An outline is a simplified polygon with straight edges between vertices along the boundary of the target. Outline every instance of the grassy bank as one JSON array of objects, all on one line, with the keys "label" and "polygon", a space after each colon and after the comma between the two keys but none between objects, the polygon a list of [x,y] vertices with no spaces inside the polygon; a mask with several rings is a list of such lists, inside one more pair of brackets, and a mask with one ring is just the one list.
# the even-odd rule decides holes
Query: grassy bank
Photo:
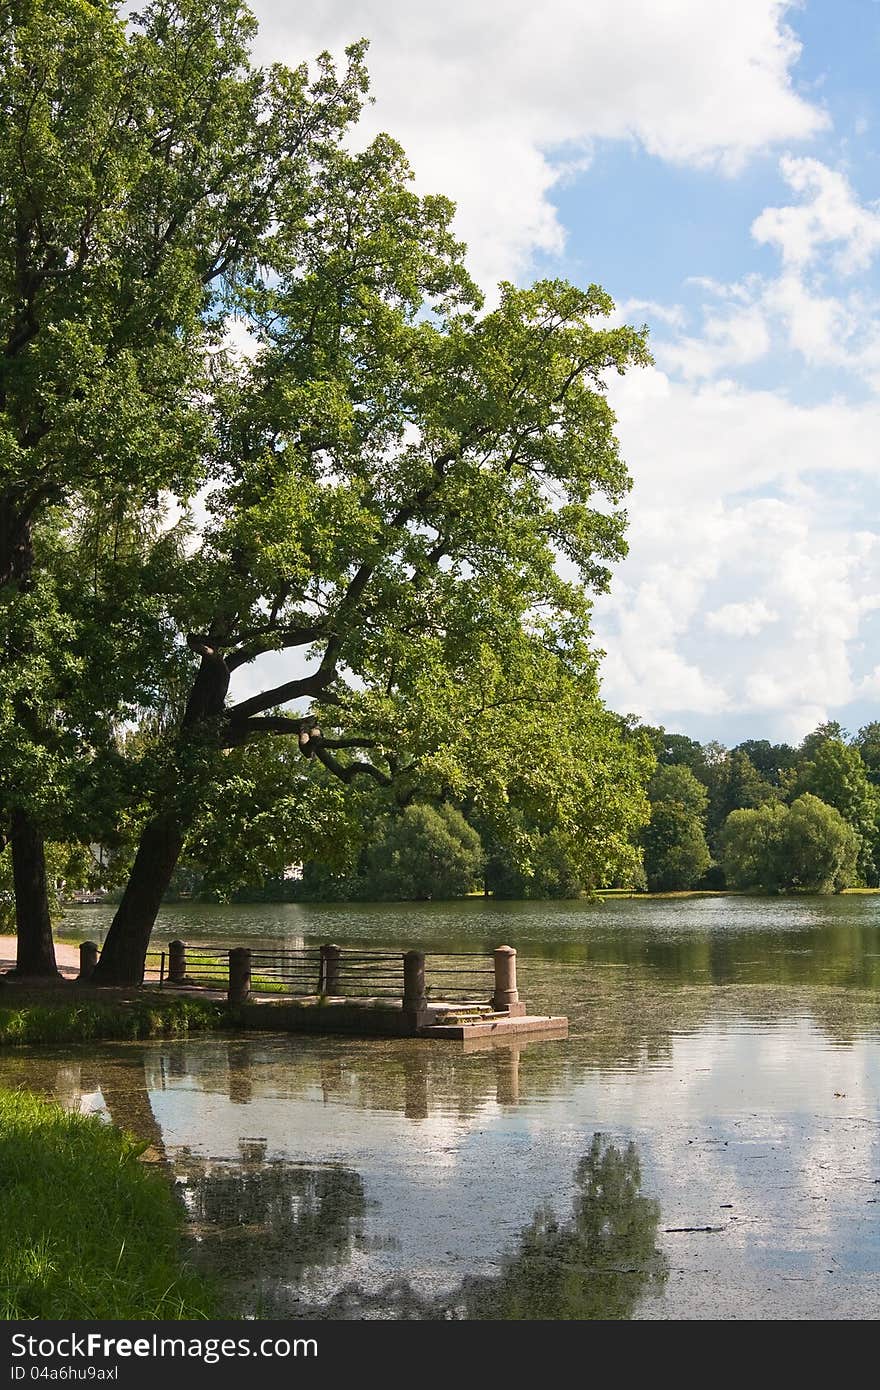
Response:
[{"label": "grassy bank", "polygon": [[70,1113],[21,1091],[0,1093],[0,1319],[199,1319],[217,1314],[211,1287],[182,1266],[180,1251],[182,1216],[164,1176],[138,1161],[143,1145],[98,1119]]},{"label": "grassy bank", "polygon": [[137,1040],[161,1037],[183,1037],[192,1032],[216,1029],[228,1025],[225,1006],[216,1001],[187,998],[159,998],[155,996],[114,1000],[47,1000],[43,998],[17,997],[13,1002],[0,1002],[0,1046],[71,1043],[95,1040]]}]

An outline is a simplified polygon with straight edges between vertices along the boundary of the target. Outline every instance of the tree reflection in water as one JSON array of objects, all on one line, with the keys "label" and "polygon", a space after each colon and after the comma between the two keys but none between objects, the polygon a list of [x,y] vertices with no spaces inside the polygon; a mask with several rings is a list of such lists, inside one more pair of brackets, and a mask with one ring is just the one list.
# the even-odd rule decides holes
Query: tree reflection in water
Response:
[{"label": "tree reflection in water", "polygon": [[582,1320],[631,1318],[640,1298],[662,1292],[668,1273],[667,1261],[655,1244],[661,1209],[656,1201],[641,1194],[641,1172],[636,1148],[631,1142],[621,1149],[597,1132],[575,1173],[577,1189],[570,1220],[560,1222],[549,1207],[540,1208],[522,1233],[517,1250],[503,1259],[497,1276],[467,1276],[453,1293],[425,1299],[409,1281],[397,1280],[372,1293],[352,1283],[343,1288],[325,1305],[308,1309],[308,1315],[341,1318],[393,1318],[431,1320]]},{"label": "tree reflection in water", "polygon": [[197,1263],[217,1275],[239,1305],[238,1312],[282,1317],[292,1301],[297,1302],[290,1290],[310,1272],[349,1262],[353,1242],[360,1236],[365,1205],[363,1183],[357,1172],[341,1165],[312,1166],[267,1159],[265,1140],[242,1140],[238,1163],[196,1159],[191,1155],[176,1155],[174,1164],[178,1185],[195,1238]]},{"label": "tree reflection in water", "polygon": [[631,1142],[622,1150],[597,1133],[575,1173],[577,1187],[571,1220],[559,1222],[550,1208],[540,1209],[522,1234],[517,1252],[505,1258],[499,1276],[466,1278],[450,1310],[453,1316],[474,1319],[514,1320],[529,1319],[621,1319],[630,1317],[640,1296],[661,1291],[669,1270],[664,1256],[655,1247],[660,1210],[659,1203],[641,1194],[641,1171],[636,1149]]}]

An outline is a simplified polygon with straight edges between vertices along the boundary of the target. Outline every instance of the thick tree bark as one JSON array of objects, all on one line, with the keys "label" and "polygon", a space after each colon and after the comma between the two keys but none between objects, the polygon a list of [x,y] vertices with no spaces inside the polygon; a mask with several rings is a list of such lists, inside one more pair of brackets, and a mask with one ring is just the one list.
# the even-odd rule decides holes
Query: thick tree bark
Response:
[{"label": "thick tree bark", "polygon": [[26,812],[14,807],[11,813],[11,831],[10,838],[14,883],[18,941],[16,974],[49,977],[58,975],[53,942],[43,841]]},{"label": "thick tree bark", "polygon": [[[159,813],[144,829],[125,892],[112,922],[91,982],[97,985],[136,985],[142,983],[149,941],[161,903],[181,853],[189,826],[184,816],[176,809]],[[223,714],[230,674],[222,657],[208,639],[190,636],[188,645],[201,656],[201,665],[195,678],[181,726],[181,745],[197,730],[206,743],[219,747],[219,722]]]},{"label": "thick tree bark", "polygon": [[[22,975],[52,977],[58,975],[53,943],[46,872],[44,841],[27,813],[21,807],[9,806],[7,801],[6,809],[9,816],[17,931],[17,973]],[[0,495],[0,587],[12,586],[22,590],[29,585],[34,562],[31,527],[28,510],[8,493]],[[21,645],[27,647],[26,636]]]},{"label": "thick tree bark", "polygon": [[158,816],[145,827],[123,897],[115,914],[92,979],[91,984],[137,985],[143,981],[145,959],[156,918],[184,844],[185,829],[175,816]]}]

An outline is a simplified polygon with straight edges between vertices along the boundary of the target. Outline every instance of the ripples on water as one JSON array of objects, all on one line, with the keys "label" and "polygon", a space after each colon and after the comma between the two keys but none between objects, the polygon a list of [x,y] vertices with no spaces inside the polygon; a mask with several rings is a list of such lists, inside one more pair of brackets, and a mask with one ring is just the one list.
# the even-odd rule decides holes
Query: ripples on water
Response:
[{"label": "ripples on water", "polygon": [[[220,1273],[228,1294],[246,1312],[272,1316],[544,1318],[736,1316],[875,1316],[880,1242],[879,1053],[880,899],[848,896],[834,899],[705,898],[581,904],[498,904],[168,907],[158,935],[194,941],[308,942],[480,951],[507,940],[519,948],[521,993],[534,1010],[568,1013],[573,1031],[569,1041],[522,1043],[467,1052],[458,1044],[253,1035],[0,1057],[0,1083],[25,1080],[72,1105],[101,1111],[143,1136],[172,1170],[192,1226],[194,1258]],[[102,938],[110,910],[83,908],[67,920],[73,934]]]}]

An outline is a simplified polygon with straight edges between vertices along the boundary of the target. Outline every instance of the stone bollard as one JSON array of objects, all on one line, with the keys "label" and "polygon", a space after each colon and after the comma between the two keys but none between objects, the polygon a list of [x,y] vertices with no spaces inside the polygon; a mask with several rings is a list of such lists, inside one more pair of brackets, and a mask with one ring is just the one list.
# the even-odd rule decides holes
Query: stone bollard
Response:
[{"label": "stone bollard", "polygon": [[98,945],[90,940],[80,943],[79,951],[80,963],[78,981],[84,983],[90,980],[97,963],[99,950]]},{"label": "stone bollard", "polygon": [[495,989],[492,1000],[492,1006],[494,1010],[518,1016],[525,1014],[525,1006],[519,1002],[516,979],[516,950],[503,944],[494,950]]},{"label": "stone bollard", "polygon": [[318,994],[324,996],[338,995],[339,991],[339,979],[341,950],[339,946],[334,944],[325,944],[320,947],[320,965]]},{"label": "stone bollard", "polygon": [[251,979],[251,950],[243,946],[229,950],[229,960],[228,1003],[245,1003],[249,999]]},{"label": "stone bollard", "polygon": [[417,950],[410,950],[404,954],[404,980],[403,1011],[411,1013],[418,1013],[426,1009],[427,1003],[425,980],[425,953]]},{"label": "stone bollard", "polygon": [[186,982],[186,947],[184,942],[179,940],[169,942],[168,951],[168,984],[181,984]]}]

